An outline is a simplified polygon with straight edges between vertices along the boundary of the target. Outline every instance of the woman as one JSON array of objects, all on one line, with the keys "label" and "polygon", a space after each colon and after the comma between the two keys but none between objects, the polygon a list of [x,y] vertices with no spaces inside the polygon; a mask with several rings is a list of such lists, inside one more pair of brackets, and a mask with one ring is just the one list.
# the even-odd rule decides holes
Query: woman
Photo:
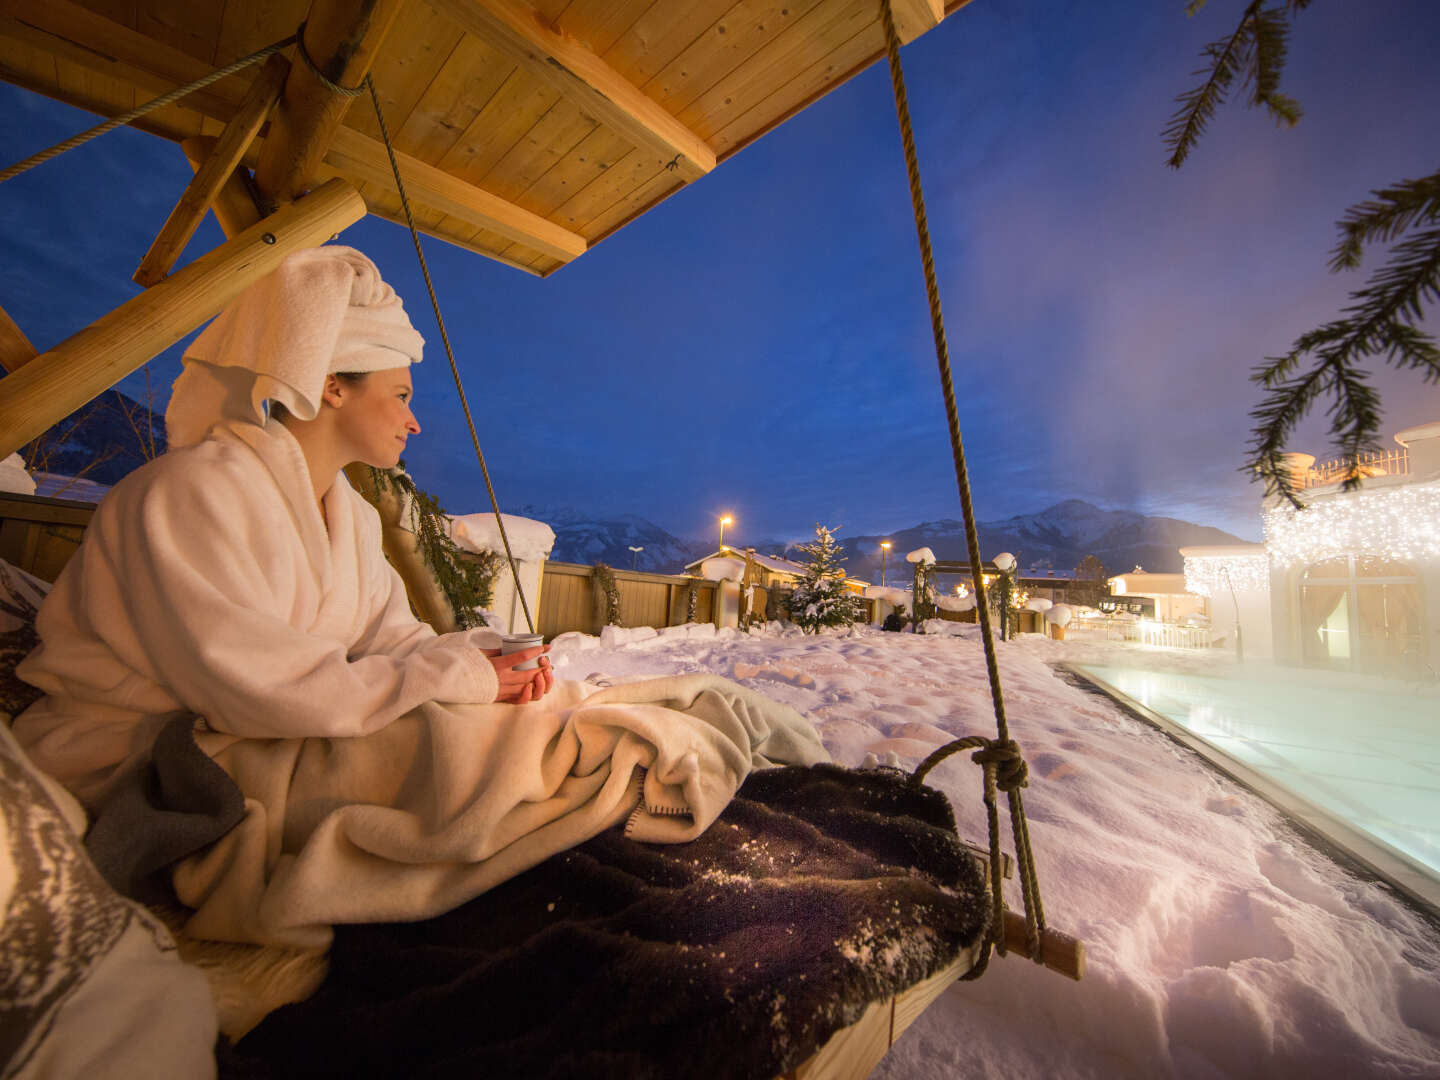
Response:
[{"label": "woman", "polygon": [[622,820],[637,840],[679,841],[698,835],[722,809],[753,764],[826,760],[815,732],[797,713],[719,679],[695,677],[606,689],[554,681],[545,658],[534,673],[514,669],[544,649],[498,656],[487,630],[438,635],[412,616],[398,575],[383,561],[378,516],[347,484],[340,469],[352,460],[390,468],[419,426],[411,409],[410,363],[420,359],[422,341],[371,261],[351,248],[332,247],[297,253],[230,305],[187,350],[166,417],[169,452],[121,481],[106,499],[37,618],[42,644],[17,671],[48,695],[15,721],[14,731],[35,761],[97,811],[152,761],[160,732],[182,730],[243,794],[244,817],[219,842],[175,866],[172,880],[197,937],[324,946],[334,922],[420,919],[441,912]]},{"label": "woman", "polygon": [[43,645],[23,664],[21,675],[50,695],[17,721],[14,730],[36,761],[96,809],[115,780],[144,760],[160,724],[182,711],[199,714],[218,730],[251,737],[362,735],[379,729],[425,700],[524,703],[542,698],[553,682],[546,657],[537,670],[515,670],[544,649],[501,657],[488,630],[439,636],[411,615],[401,581],[382,556],[376,512],[346,483],[342,470],[351,461],[393,468],[418,425],[411,409],[410,363],[420,360],[423,341],[371,261],[354,249],[335,247],[300,252],[225,310],[190,347],[166,417],[171,451],[123,480],[101,505],[87,537],[38,619]]}]

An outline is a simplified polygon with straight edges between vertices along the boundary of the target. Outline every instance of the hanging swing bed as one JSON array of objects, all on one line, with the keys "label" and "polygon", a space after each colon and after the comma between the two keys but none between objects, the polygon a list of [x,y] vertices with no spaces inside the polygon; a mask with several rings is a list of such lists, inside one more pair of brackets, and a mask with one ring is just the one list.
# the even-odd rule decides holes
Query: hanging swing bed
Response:
[{"label": "hanging swing bed", "polygon": [[[756,772],[708,832],[684,846],[639,845],[612,829],[515,877],[446,915],[423,922],[339,927],[329,956],[186,939],[183,913],[166,908],[185,957],[207,970],[222,1019],[221,1073],[236,1076],[864,1076],[926,1005],[956,979],[977,977],[993,951],[1013,951],[1079,979],[1084,947],[1046,925],[1024,820],[1025,764],[1007,728],[899,51],[965,0],[804,0],[760,12],[729,3],[478,0],[282,0],[270,5],[136,3],[119,16],[101,3],[7,0],[0,7],[0,78],[113,118],[94,131],[1,172],[0,183],[124,121],[180,143],[196,173],[134,275],[144,293],[38,357],[15,322],[0,317],[0,458],[8,454],[196,328],[291,252],[326,241],[368,212],[407,226],[434,302],[420,231],[544,277],[882,56],[888,58],[910,185],[997,726],[996,738],[970,737],[942,747],[915,770],[788,767]],[[984,854],[959,840],[949,803],[923,779],[944,757],[967,749],[982,768],[990,837]],[[998,806],[1006,793],[1024,914],[1005,908]],[[213,210],[229,238],[213,251],[178,269],[175,262],[204,215]],[[497,519],[500,512],[437,302],[441,336]],[[387,547],[410,583],[426,577],[413,552]],[[221,782],[199,800],[234,801]]]}]

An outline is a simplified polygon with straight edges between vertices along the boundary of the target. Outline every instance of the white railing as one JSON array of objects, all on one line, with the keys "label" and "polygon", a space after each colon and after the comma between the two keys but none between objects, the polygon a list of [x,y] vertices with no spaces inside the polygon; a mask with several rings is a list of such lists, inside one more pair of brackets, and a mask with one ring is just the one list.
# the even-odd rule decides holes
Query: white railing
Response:
[{"label": "white railing", "polygon": [[1311,467],[1305,474],[1304,488],[1310,488],[1343,482],[1352,475],[1364,479],[1378,476],[1395,475],[1406,475],[1410,472],[1408,449],[1399,449],[1339,458]]},{"label": "white railing", "polygon": [[1185,626],[1142,619],[1135,622],[1124,623],[1124,639],[1148,645],[1186,649],[1206,649],[1210,647],[1211,632],[1208,627]]}]

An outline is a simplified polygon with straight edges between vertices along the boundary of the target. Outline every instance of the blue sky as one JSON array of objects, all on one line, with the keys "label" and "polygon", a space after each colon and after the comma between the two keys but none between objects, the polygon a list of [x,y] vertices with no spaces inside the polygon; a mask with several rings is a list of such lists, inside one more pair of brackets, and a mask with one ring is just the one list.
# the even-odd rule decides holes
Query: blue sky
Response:
[{"label": "blue sky", "polygon": [[[1063,497],[1184,518],[1257,538],[1259,489],[1239,472],[1249,431],[1250,367],[1337,312],[1365,274],[1328,274],[1335,219],[1374,188],[1435,171],[1440,3],[1397,0],[1374,6],[1321,0],[1297,17],[1285,87],[1307,110],[1298,128],[1284,131],[1235,103],[1223,109],[1183,171],[1166,169],[1160,133],[1206,42],[1230,32],[1243,3],[1215,0],[1189,19],[1182,0],[1071,3],[1048,0],[976,0],[903,53],[978,513],[984,520],[1037,511]],[[849,535],[884,532],[959,513],[893,105],[883,64],[866,72],[543,282],[433,240],[425,248],[503,506],[569,507],[596,516],[638,513],[681,535],[712,535],[718,513],[735,514],[730,540],[795,539],[821,520]],[[128,278],[190,175],[178,147],[125,129],[0,187],[0,301],[41,349],[62,339],[138,291]],[[371,218],[343,235],[382,265],[431,347],[415,378],[423,432],[406,458],[416,478],[455,513],[484,509],[484,492],[407,235]],[[93,123],[88,115],[0,85],[0,144],[16,159]],[[1440,387],[1381,368],[1386,433],[1440,417]],[[1327,457],[1323,415],[1304,427],[1293,446]],[[179,366],[174,351],[150,365],[159,405]],[[186,254],[189,259],[222,239],[209,221]]]}]

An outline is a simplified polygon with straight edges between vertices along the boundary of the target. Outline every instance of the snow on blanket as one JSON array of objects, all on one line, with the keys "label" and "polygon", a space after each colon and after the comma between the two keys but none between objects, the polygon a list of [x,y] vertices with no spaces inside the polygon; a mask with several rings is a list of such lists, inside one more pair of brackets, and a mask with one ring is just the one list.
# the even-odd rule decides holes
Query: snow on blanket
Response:
[{"label": "snow on blanket", "polygon": [[[1098,648],[1028,636],[999,646],[1009,722],[1032,767],[1026,801],[1048,919],[1087,942],[1089,969],[1080,985],[1016,959],[995,962],[981,981],[954,986],[908,1031],[874,1074],[891,1080],[951,1077],[1435,1077],[1440,1076],[1440,933],[1379,885],[1358,879],[1306,844],[1269,805],[1208,767],[1167,737],[1058,677],[1049,664]],[[554,655],[560,677],[620,680],[665,673],[714,672],[794,706],[812,720],[837,763],[856,765],[870,752],[912,768],[931,749],[957,734],[994,733],[981,647],[972,627],[944,624],[957,637],[859,632],[816,638],[774,632],[701,638],[675,633],[601,647],[596,639],[568,634]],[[930,775],[954,803],[962,832],[984,839],[978,769],[958,754]]]}]

